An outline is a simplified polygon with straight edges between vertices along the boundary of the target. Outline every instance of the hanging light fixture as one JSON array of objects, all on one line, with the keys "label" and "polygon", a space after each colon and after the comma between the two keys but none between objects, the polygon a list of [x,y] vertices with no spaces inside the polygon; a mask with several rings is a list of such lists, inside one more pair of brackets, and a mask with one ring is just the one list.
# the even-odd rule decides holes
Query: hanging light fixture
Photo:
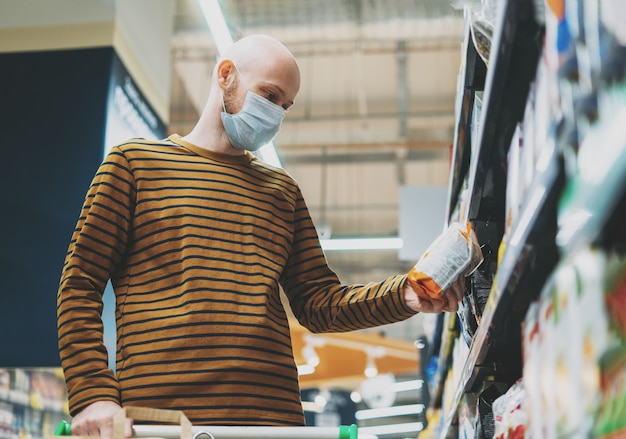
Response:
[{"label": "hanging light fixture", "polygon": [[314,347],[310,344],[306,344],[302,350],[302,354],[304,358],[307,365],[313,368],[317,367],[320,363],[320,359]]},{"label": "hanging light fixture", "polygon": [[369,378],[372,378],[378,376],[378,369],[376,363],[376,359],[380,358],[385,356],[386,352],[385,348],[381,346],[373,346],[366,348],[367,357],[367,361],[366,366],[364,371],[364,375]]},{"label": "hanging light fixture", "polygon": [[378,375],[378,371],[374,358],[370,356],[368,356],[368,360],[364,371],[364,375],[369,378],[372,378]]},{"label": "hanging light fixture", "polygon": [[321,337],[308,334],[303,337],[305,344],[301,352],[302,356],[305,360],[305,364],[298,366],[298,371],[299,375],[308,375],[314,373],[316,368],[320,362],[320,358],[316,350],[326,344],[325,340]]}]

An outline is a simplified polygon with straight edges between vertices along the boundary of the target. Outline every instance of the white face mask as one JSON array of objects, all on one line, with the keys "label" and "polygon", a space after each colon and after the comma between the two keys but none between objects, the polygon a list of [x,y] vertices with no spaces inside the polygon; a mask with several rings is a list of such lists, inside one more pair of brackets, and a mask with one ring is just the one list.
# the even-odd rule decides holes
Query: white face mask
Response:
[{"label": "white face mask", "polygon": [[227,135],[231,143],[235,148],[244,150],[255,151],[271,141],[276,135],[280,129],[285,111],[282,107],[275,104],[248,89],[243,106],[238,113],[232,114],[226,112],[224,102],[223,105],[224,110],[221,114],[221,118]]}]

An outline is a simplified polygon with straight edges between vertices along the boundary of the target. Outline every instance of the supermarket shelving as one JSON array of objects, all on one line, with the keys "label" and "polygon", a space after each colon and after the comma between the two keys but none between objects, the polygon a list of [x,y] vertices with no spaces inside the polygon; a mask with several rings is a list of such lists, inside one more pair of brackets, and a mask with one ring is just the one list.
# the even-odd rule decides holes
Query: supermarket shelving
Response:
[{"label": "supermarket shelving", "polygon": [[[500,30],[493,38],[489,63],[484,80],[484,93],[477,139],[468,139],[474,93],[480,90],[482,73],[475,70],[485,67],[477,57],[471,38],[466,34],[465,59],[462,71],[463,85],[457,96],[457,124],[450,189],[450,212],[455,209],[463,179],[467,180],[467,204],[463,210],[464,218],[473,222],[478,232],[481,227],[501,229],[504,222],[505,184],[506,170],[500,166],[506,156],[516,125],[522,117],[531,81],[535,74],[540,51],[541,28],[536,22],[532,2],[508,1],[503,3],[496,28]],[[543,239],[536,239],[556,232],[556,220],[553,208],[556,189],[562,179],[559,164],[553,157],[548,157],[545,178],[532,190],[527,202],[532,210],[541,212],[516,228],[517,242],[508,245],[500,265],[491,292],[472,342],[455,391],[444,417],[445,422],[440,434],[443,439],[447,436],[456,417],[460,401],[464,394],[480,385],[488,377],[503,377],[519,375],[519,358],[505,347],[513,339],[519,338],[515,327],[521,320],[525,309],[532,298],[528,297],[521,298],[516,295],[521,286],[529,287],[523,279],[524,272],[539,265],[545,268],[543,275],[533,278],[532,283],[541,285],[556,260],[556,247],[541,248]],[[449,364],[450,346],[456,334],[450,330],[443,334],[440,364]],[[432,401],[441,408],[441,395],[447,373],[445,369],[439,371]],[[497,248],[502,235],[496,231],[490,246]],[[470,154],[471,142],[476,142],[476,151]]]},{"label": "supermarket shelving", "polygon": [[[510,0],[501,2],[495,25],[488,65],[485,72],[471,41],[471,26],[467,25],[457,95],[457,120],[449,188],[448,217],[472,221],[480,241],[500,250],[497,266],[490,267],[494,277],[489,297],[465,357],[451,362],[452,345],[463,342],[454,315],[445,317],[441,339],[437,370],[432,381],[431,404],[441,410],[440,439],[456,437],[455,425],[463,399],[494,382],[512,383],[522,376],[521,339],[520,328],[528,309],[559,262],[578,247],[605,243],[607,247],[626,241],[623,225],[626,220],[626,109],[626,81],[622,78],[595,84],[599,111],[605,115],[598,120],[582,121],[586,114],[565,114],[550,122],[548,140],[542,147],[531,182],[522,200],[519,213],[504,239],[500,232],[505,221],[507,156],[517,125],[523,119],[529,92],[533,84],[542,52],[545,28],[536,9],[539,2],[531,0]],[[482,85],[484,89],[479,125],[474,139],[471,125],[474,100]],[[580,127],[580,145],[571,145],[572,138],[563,132],[573,119]],[[562,152],[576,150],[576,167],[573,173]],[[450,393],[451,370],[454,374],[455,385]]]}]

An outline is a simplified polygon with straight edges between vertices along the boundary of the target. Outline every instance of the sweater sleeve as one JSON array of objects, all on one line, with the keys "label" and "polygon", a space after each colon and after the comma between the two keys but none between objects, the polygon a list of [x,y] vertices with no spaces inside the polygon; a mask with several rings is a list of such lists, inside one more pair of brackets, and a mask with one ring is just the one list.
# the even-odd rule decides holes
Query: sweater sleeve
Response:
[{"label": "sweater sleeve", "polygon": [[58,347],[67,385],[70,413],[74,415],[93,402],[100,400],[120,401],[118,382],[108,366],[108,356],[103,340],[103,324],[101,319],[103,306],[102,296],[107,282],[124,255],[130,227],[135,198],[135,186],[129,165],[123,153],[118,148],[114,148],[99,168],[88,191],[66,255],[57,296]]},{"label": "sweater sleeve", "polygon": [[298,190],[294,223],[295,231],[291,254],[282,277],[282,284],[295,316],[302,325],[313,332],[342,332],[368,328],[401,321],[413,316],[415,312],[406,305],[402,293],[402,287],[406,279],[406,274],[393,276],[380,282],[355,285],[342,285],[336,274],[329,268],[314,225],[300,191]]}]

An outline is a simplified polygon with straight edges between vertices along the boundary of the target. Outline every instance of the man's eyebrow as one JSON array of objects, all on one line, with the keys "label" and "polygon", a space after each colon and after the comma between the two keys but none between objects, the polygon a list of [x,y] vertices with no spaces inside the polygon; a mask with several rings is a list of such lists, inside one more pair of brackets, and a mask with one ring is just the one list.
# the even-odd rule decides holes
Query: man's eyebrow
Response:
[{"label": "man's eyebrow", "polygon": [[[278,91],[283,97],[287,95],[286,94],[282,88],[278,85],[274,83],[270,82],[268,82],[264,83],[268,86],[270,86],[278,90]],[[294,105],[294,101],[291,101],[286,103],[290,106]]]}]

